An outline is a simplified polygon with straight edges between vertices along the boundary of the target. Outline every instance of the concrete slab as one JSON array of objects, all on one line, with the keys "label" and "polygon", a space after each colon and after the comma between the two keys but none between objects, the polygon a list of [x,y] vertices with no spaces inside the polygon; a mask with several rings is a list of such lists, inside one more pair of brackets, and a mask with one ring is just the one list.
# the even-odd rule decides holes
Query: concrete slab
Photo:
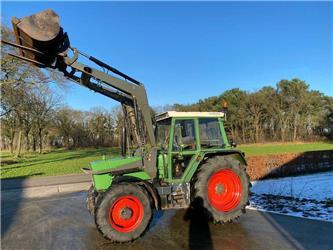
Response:
[{"label": "concrete slab", "polygon": [[82,183],[62,184],[58,185],[46,186],[33,187],[29,188],[17,189],[5,190],[1,192],[1,194],[5,199],[38,198],[48,197],[59,194],[64,193],[69,193],[81,191],[87,191],[91,185],[91,182],[86,182]]},{"label": "concrete slab", "polygon": [[1,190],[7,190],[18,189],[36,187],[45,186],[49,186],[65,184],[67,184],[89,182],[91,181],[91,175],[89,174],[72,174],[68,175],[53,176],[35,177],[19,178],[5,179],[1,179]]},{"label": "concrete slab", "polygon": [[214,225],[208,222],[199,214],[194,215],[185,210],[174,210],[154,212],[154,217],[149,229],[143,237],[129,244],[113,244],[103,238],[96,228],[93,219],[85,208],[85,191],[63,195],[59,195],[47,198],[22,199],[8,200],[2,198],[1,219],[2,249],[117,249],[219,249],[332,249],[333,241],[333,223],[304,219],[281,215],[271,214],[255,211],[249,211],[241,217],[238,223],[221,225]]}]

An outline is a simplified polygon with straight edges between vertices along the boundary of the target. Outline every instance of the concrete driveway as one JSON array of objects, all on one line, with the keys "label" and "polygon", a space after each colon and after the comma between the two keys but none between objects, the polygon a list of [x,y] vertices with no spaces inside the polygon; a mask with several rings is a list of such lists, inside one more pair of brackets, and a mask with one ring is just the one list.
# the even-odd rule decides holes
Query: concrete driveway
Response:
[{"label": "concrete driveway", "polygon": [[163,212],[156,212],[150,228],[142,238],[130,244],[112,244],[101,236],[95,227],[93,219],[85,208],[85,192],[78,192],[69,194],[37,199],[4,198],[2,202],[1,217],[2,249],[161,249],[287,249],[332,249],[333,243],[333,223],[304,219],[249,210],[241,218],[238,223],[221,225],[214,225],[201,219],[201,215],[191,215],[185,210],[171,210]]}]

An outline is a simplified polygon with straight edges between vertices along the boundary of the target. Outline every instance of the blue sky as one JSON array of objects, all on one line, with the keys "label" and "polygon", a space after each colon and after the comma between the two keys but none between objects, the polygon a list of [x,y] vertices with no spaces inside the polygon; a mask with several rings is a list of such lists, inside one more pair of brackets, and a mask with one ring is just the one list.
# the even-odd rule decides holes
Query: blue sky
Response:
[{"label": "blue sky", "polygon": [[[220,94],[227,89],[239,88],[251,91],[257,90],[266,85],[273,86],[281,79],[301,78],[309,84],[311,89],[319,90],[327,95],[333,96],[333,2],[149,2],[38,2],[32,3],[2,2],[2,19],[8,24],[11,16],[22,17],[49,8],[54,9],[60,16],[62,25],[69,35],[73,46],[108,63],[144,83],[146,87],[150,103],[153,106],[177,103],[192,103],[207,97]],[[73,85],[65,96],[66,103],[74,108],[88,110],[94,106],[113,107],[115,102],[81,87],[68,83]]]}]

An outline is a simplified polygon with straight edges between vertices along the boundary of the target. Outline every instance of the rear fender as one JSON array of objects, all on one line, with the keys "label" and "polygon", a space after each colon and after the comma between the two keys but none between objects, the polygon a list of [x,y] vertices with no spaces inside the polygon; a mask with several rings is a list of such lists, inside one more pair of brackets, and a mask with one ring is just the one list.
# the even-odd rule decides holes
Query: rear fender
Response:
[{"label": "rear fender", "polygon": [[247,166],[247,163],[245,158],[245,154],[243,152],[236,150],[230,150],[221,152],[213,153],[209,153],[205,154],[204,158],[208,157],[209,158],[210,158],[216,155],[221,156],[228,156],[234,158],[236,160],[237,160],[243,165]]},{"label": "rear fender", "polygon": [[[204,154],[201,161],[198,165],[195,171],[196,173],[201,164],[202,165],[208,158],[209,158],[213,157],[217,155],[222,156],[226,156],[234,158],[234,159],[239,161],[242,165],[247,166],[247,164],[244,153],[241,152],[237,150],[225,150],[227,151],[219,152],[208,152]],[[195,177],[195,172],[191,178],[192,179],[194,175]]]}]

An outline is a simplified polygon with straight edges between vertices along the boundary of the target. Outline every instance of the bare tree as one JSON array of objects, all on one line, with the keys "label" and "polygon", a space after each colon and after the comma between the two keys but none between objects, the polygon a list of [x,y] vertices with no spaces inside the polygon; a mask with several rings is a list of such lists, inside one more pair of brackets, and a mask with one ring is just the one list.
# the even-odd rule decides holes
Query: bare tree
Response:
[{"label": "bare tree", "polygon": [[43,134],[45,129],[50,123],[53,116],[54,109],[60,104],[60,99],[55,96],[51,91],[39,88],[35,88],[32,94],[32,99],[33,99],[31,108],[31,112],[34,125],[38,134],[39,144],[39,153],[42,153],[43,147]]}]

